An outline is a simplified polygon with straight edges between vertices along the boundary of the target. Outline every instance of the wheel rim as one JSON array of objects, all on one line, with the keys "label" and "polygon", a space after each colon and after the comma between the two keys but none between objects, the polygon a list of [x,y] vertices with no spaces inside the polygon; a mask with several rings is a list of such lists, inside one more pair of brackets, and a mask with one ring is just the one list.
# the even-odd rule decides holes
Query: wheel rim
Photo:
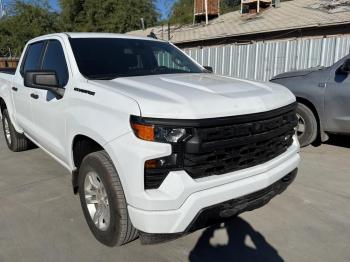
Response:
[{"label": "wheel rim", "polygon": [[91,218],[93,222],[98,229],[105,232],[108,228],[110,223],[110,210],[107,193],[102,181],[98,175],[94,172],[89,172],[86,177],[84,182],[85,202]]},{"label": "wheel rim", "polygon": [[4,130],[6,139],[9,145],[11,145],[12,141],[10,130],[9,124],[7,119],[5,116],[4,121]]},{"label": "wheel rim", "polygon": [[298,137],[301,137],[305,132],[306,125],[305,122],[304,118],[302,117],[298,114],[297,113],[298,123],[297,130],[296,132]]}]

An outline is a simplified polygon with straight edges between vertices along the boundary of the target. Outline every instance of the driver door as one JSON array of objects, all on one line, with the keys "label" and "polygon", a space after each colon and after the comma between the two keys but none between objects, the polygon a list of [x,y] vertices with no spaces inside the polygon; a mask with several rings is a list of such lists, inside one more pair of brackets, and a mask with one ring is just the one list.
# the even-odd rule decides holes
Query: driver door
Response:
[{"label": "driver door", "polygon": [[[35,96],[32,100],[31,105],[33,116],[34,127],[35,131],[33,135],[34,140],[36,141],[61,161],[67,164],[67,155],[65,151],[66,131],[66,119],[67,101],[64,96],[62,98],[58,98],[50,91],[39,89],[34,89],[33,87],[32,92]],[[43,56],[40,70],[55,71],[57,75],[60,87],[65,88],[69,83],[69,74],[66,57],[61,42],[57,39],[47,40],[47,45]]]}]

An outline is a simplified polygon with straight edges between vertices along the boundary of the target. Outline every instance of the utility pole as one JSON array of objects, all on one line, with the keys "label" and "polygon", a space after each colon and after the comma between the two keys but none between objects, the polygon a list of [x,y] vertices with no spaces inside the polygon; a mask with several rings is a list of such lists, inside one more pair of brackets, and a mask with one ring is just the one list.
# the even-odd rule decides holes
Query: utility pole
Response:
[{"label": "utility pole", "polygon": [[206,25],[208,25],[208,0],[205,0],[205,13]]}]

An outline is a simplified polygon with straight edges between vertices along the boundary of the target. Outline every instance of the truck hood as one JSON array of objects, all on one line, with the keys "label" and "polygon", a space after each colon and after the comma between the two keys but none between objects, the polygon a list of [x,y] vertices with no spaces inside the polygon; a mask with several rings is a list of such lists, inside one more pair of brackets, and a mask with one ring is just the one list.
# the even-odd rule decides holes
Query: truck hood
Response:
[{"label": "truck hood", "polygon": [[272,110],[289,104],[295,101],[294,95],[288,89],[276,84],[270,83],[254,82],[204,73],[202,74],[178,74],[143,76],[120,78],[108,81],[104,80],[96,80],[90,81],[96,84],[115,91],[136,100],[139,105],[142,116],[147,117],[183,119],[196,119],[220,117],[255,113]]},{"label": "truck hood", "polygon": [[305,76],[316,71],[322,70],[325,67],[321,67],[315,67],[307,69],[295,71],[292,71],[284,73],[275,76],[270,80],[275,80],[279,79],[295,77]]}]

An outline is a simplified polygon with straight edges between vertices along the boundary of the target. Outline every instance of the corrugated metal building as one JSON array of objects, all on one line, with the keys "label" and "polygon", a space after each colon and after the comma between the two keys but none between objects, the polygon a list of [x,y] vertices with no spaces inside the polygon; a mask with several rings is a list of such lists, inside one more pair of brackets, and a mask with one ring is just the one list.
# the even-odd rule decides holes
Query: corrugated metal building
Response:
[{"label": "corrugated metal building", "polygon": [[[330,65],[350,52],[350,12],[331,13],[312,8],[317,0],[295,0],[282,3],[280,8],[272,8],[256,19],[243,20],[239,12],[225,14],[213,20],[206,26],[202,24],[177,27],[173,25],[170,29],[170,41],[182,48],[201,64],[213,67],[216,73],[236,77],[266,81],[276,74],[283,72],[317,66],[326,66]],[[132,32],[128,34],[147,36],[152,30],[159,38],[167,40],[168,32],[164,27],[156,27]]]},{"label": "corrugated metal building", "polygon": [[277,74],[284,72],[308,68],[318,66],[330,66],[341,58],[350,53],[350,35],[333,36],[318,38],[302,38],[272,41],[263,41],[250,44],[236,44],[197,48],[193,48],[185,49],[185,52],[201,64],[211,66],[217,74],[262,81],[267,81]]}]

